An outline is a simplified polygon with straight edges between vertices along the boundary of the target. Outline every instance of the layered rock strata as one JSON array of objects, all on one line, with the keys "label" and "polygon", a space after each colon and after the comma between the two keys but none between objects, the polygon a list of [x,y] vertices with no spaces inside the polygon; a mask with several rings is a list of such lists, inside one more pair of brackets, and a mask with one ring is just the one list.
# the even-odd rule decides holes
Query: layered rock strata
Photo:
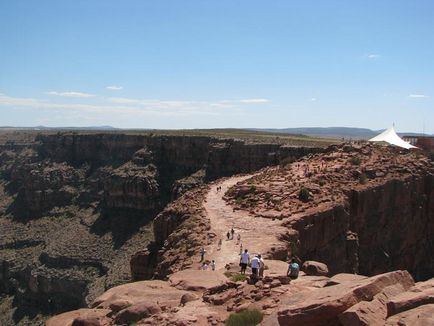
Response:
[{"label": "layered rock strata", "polygon": [[233,187],[227,194],[227,198],[236,208],[249,211],[253,216],[282,220],[282,224],[288,228],[288,232],[280,236],[288,245],[288,250],[302,260],[314,260],[326,262],[331,273],[350,272],[372,275],[397,269],[407,269],[418,281],[434,276],[434,263],[432,252],[434,245],[434,167],[432,161],[422,155],[386,147],[353,144],[330,148],[326,153],[307,157],[286,167],[265,169],[262,173]]},{"label": "layered rock strata", "polygon": [[[55,134],[25,135],[23,141],[9,141],[0,147],[0,291],[3,296],[0,314],[6,324],[25,324],[29,319],[35,325],[44,315],[84,306],[105,290],[131,280],[130,256],[144,250],[153,240],[152,221],[170,201],[183,195],[186,191],[202,185],[209,180],[236,172],[250,172],[270,164],[277,164],[286,157],[298,157],[306,153],[320,151],[322,148],[286,147],[276,144],[257,144],[231,139],[226,140],[207,137],[139,135],[117,133],[103,134],[59,133]],[[171,206],[157,218],[156,227],[168,228],[162,239],[157,231],[156,244],[149,247],[155,254],[140,277],[167,274],[164,268],[153,270],[151,266],[171,266],[175,269],[179,268],[168,253],[177,241],[184,241],[184,235],[171,234],[175,226],[182,225],[185,218],[171,218]],[[185,250],[190,252],[200,242],[194,234],[198,223],[194,222],[190,228],[192,242],[186,242]]]}]

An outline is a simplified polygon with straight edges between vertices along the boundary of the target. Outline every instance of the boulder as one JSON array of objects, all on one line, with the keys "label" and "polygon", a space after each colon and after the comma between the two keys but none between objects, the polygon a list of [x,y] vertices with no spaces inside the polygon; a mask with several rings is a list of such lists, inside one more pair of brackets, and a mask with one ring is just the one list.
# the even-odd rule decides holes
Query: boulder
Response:
[{"label": "boulder", "polygon": [[379,293],[388,286],[399,284],[404,288],[408,289],[415,284],[408,271],[395,271],[388,273],[382,274],[354,283],[344,283],[334,286],[321,288],[315,291],[299,293],[287,299],[287,302],[282,302],[284,308],[279,309],[277,314],[279,325],[297,325],[304,324],[317,325],[339,323],[338,316],[346,310],[359,302],[373,300],[374,296]]},{"label": "boulder", "polygon": [[106,316],[112,311],[108,309],[88,309],[85,308],[63,313],[48,319],[45,325],[48,326],[93,326],[100,325],[109,320]]},{"label": "boulder", "polygon": [[150,303],[146,301],[147,302],[141,302],[133,305],[122,310],[116,315],[115,320],[115,324],[129,324],[137,321],[141,319],[149,317],[162,311],[158,305]]},{"label": "boulder", "polygon": [[180,305],[183,306],[187,303],[193,301],[200,299],[198,297],[198,296],[193,293],[186,293],[181,297],[180,301]]},{"label": "boulder", "polygon": [[429,304],[434,304],[434,288],[426,289],[420,292],[405,292],[393,298],[387,303],[387,307],[388,315],[394,315],[403,311],[412,309],[422,305]]},{"label": "boulder", "polygon": [[386,303],[393,297],[407,290],[409,286],[398,283],[387,287],[377,294],[372,301],[362,301],[351,307],[338,316],[340,321],[344,326],[358,326],[379,325],[383,325],[388,315]]},{"label": "boulder", "polygon": [[434,304],[428,304],[406,311],[400,313],[391,317],[386,320],[385,326],[421,326],[434,325]]},{"label": "boulder", "polygon": [[320,276],[327,276],[329,272],[327,265],[323,263],[314,261],[305,261],[302,266],[302,270],[307,274],[305,275]]}]

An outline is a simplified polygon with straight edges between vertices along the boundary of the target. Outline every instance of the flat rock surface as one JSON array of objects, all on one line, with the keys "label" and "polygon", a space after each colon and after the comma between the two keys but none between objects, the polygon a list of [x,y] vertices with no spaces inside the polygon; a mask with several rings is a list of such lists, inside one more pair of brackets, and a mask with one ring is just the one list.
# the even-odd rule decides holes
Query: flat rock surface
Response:
[{"label": "flat rock surface", "polygon": [[402,312],[387,319],[385,325],[388,326],[423,326],[434,325],[434,304],[431,304],[418,307],[417,308]]},{"label": "flat rock surface", "polygon": [[141,281],[139,282],[130,283],[115,287],[107,291],[100,296],[93,302],[92,306],[99,308],[111,308],[115,307],[120,310],[130,305],[136,304],[144,300],[169,306],[178,306],[181,298],[183,294],[188,292],[173,288],[168,282],[162,281]]},{"label": "flat rock surface", "polygon": [[51,318],[46,322],[46,326],[71,326],[74,321],[79,318],[86,319],[96,319],[100,321],[101,325],[109,325],[109,319],[105,317],[112,311],[108,309],[84,309],[86,308],[72,311],[60,314]]},{"label": "flat rock surface", "polygon": [[199,291],[208,289],[217,286],[221,285],[227,282],[228,278],[221,273],[216,271],[209,270],[197,270],[189,269],[180,271],[173,274],[169,277],[169,281],[170,285],[178,289],[194,291]]}]

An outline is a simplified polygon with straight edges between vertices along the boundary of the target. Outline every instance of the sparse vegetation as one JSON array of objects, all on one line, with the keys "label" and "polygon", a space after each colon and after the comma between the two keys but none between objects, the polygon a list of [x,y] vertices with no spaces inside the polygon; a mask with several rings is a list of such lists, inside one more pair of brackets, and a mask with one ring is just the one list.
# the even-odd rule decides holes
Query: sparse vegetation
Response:
[{"label": "sparse vegetation", "polygon": [[225,323],[226,326],[251,326],[258,325],[263,319],[263,313],[256,309],[251,309],[253,310],[244,310],[238,313],[234,313],[229,316]]},{"label": "sparse vegetation", "polygon": [[318,178],[318,183],[320,186],[324,186],[326,182],[325,179],[321,178],[319,180]]},{"label": "sparse vegetation", "polygon": [[367,178],[368,179],[366,174],[365,173],[361,173],[359,177],[359,181],[361,184],[365,184],[367,182]]},{"label": "sparse vegetation", "polygon": [[304,202],[308,202],[310,199],[310,194],[308,189],[304,187],[303,186],[300,190],[299,195],[299,199]]},{"label": "sparse vegetation", "polygon": [[225,272],[225,276],[229,278],[232,282],[242,282],[246,280],[247,279],[247,275],[243,274],[236,273],[236,274],[229,272]]},{"label": "sparse vegetation", "polygon": [[434,161],[434,152],[430,152],[429,157],[431,161]]},{"label": "sparse vegetation", "polygon": [[356,165],[360,165],[361,163],[361,159],[359,157],[355,156],[354,155],[351,159],[351,164]]}]

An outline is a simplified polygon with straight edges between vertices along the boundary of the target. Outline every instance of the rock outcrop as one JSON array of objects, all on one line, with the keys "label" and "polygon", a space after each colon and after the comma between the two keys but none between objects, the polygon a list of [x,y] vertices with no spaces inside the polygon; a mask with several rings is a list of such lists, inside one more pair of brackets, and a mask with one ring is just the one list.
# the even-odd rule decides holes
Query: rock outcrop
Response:
[{"label": "rock outcrop", "polygon": [[397,269],[407,269],[418,281],[434,276],[434,260],[431,254],[434,243],[434,167],[432,161],[423,155],[386,147],[353,144],[353,145],[332,146],[325,154],[312,155],[285,167],[264,169],[264,172],[233,187],[227,194],[228,200],[239,209],[245,210],[258,217],[282,220],[283,225],[288,228],[288,232],[281,235],[282,240],[287,241],[289,251],[303,260],[316,260],[326,263],[331,273],[348,272],[372,275]]},{"label": "rock outcrop", "polygon": [[369,278],[351,274],[340,274],[331,278],[327,277],[309,276],[302,274],[295,280],[283,279],[280,275],[281,262],[267,261],[270,269],[266,270],[264,278],[253,284],[243,281],[234,282],[227,279],[221,274],[211,271],[191,270],[175,273],[169,281],[141,281],[112,288],[94,301],[88,309],[82,309],[62,314],[49,320],[47,325],[52,326],[68,325],[61,322],[75,320],[79,317],[85,320],[101,320],[102,325],[129,324],[133,323],[155,325],[223,325],[230,314],[246,310],[257,309],[265,315],[262,325],[400,325],[404,322],[416,325],[429,325],[432,320],[432,304],[427,302],[409,306],[401,310],[391,311],[387,310],[390,304],[421,289],[432,291],[432,281],[415,283],[407,271],[396,271],[378,275]]}]

